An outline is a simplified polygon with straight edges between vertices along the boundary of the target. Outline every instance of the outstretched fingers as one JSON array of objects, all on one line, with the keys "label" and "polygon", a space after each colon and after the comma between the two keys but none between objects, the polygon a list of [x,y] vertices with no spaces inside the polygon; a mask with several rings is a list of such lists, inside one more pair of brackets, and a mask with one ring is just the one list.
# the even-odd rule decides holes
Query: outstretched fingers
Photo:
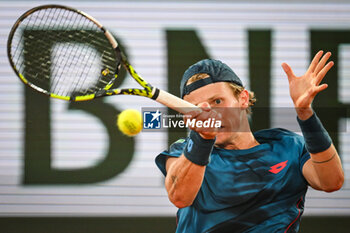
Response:
[{"label": "outstretched fingers", "polygon": [[307,71],[307,73],[312,73],[314,72],[316,68],[319,63],[319,61],[323,54],[323,51],[322,50],[318,52],[314,57]]},{"label": "outstretched fingers", "polygon": [[319,71],[319,72],[316,77],[316,85],[319,85],[329,70],[333,67],[334,63],[333,61],[329,62]]},{"label": "outstretched fingers", "polygon": [[317,65],[314,71],[315,74],[318,74],[324,67],[329,58],[330,58],[331,54],[330,52],[327,52],[322,58]]}]

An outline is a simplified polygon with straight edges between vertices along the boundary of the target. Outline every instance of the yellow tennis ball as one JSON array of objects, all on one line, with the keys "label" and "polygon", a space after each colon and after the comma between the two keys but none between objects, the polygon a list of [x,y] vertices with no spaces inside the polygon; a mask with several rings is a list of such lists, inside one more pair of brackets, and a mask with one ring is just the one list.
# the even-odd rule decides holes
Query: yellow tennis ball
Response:
[{"label": "yellow tennis ball", "polygon": [[142,121],[142,117],[141,113],[137,110],[133,109],[129,109],[122,111],[118,116],[117,121],[117,125],[120,131],[124,134],[128,136],[134,136],[138,134],[142,129],[142,125],[143,125]]}]

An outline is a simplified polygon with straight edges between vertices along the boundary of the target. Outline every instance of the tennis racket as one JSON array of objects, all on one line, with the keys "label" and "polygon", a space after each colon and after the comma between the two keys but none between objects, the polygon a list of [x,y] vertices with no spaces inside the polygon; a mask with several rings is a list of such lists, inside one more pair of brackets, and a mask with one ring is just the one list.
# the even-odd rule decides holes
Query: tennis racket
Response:
[{"label": "tennis racket", "polygon": [[[154,87],[139,75],[129,63],[113,35],[94,18],[84,12],[66,6],[56,5],[42,5],[29,10],[22,15],[15,23],[10,32],[7,45],[9,61],[15,72],[22,82],[37,91],[51,97],[69,101],[86,101],[105,96],[120,95],[133,95],[146,97],[156,101],[183,114],[200,109],[194,105],[179,98],[167,92]],[[142,88],[135,88],[111,89],[117,78],[122,64],[130,75]]]}]

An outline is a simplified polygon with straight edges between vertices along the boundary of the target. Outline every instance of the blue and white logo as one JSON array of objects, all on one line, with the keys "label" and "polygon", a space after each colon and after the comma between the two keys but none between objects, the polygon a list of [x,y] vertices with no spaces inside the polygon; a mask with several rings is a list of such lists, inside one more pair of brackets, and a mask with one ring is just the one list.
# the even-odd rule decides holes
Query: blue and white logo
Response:
[{"label": "blue and white logo", "polygon": [[143,114],[143,120],[144,120],[143,124],[143,128],[146,129],[160,129],[161,127],[161,115],[162,115],[160,111],[158,110],[156,111],[144,111]]},{"label": "blue and white logo", "polygon": [[193,146],[193,142],[192,139],[189,139],[188,143],[187,144],[187,152],[191,152]]}]

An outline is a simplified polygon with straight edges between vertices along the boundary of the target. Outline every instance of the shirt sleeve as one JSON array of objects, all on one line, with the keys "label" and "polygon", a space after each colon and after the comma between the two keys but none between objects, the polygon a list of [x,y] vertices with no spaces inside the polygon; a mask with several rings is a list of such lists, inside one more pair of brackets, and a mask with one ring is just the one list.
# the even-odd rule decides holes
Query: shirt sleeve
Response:
[{"label": "shirt sleeve", "polygon": [[306,161],[308,161],[310,159],[310,155],[305,146],[304,144],[303,149],[303,150],[300,160],[300,170],[302,173],[302,169]]},{"label": "shirt sleeve", "polygon": [[186,144],[187,139],[180,139],[170,145],[169,149],[162,152],[155,158],[155,162],[157,166],[164,175],[165,177],[166,175],[166,161],[169,156],[172,157],[180,157]]},{"label": "shirt sleeve", "polygon": [[300,146],[302,147],[302,151],[300,157],[300,169],[299,167],[301,174],[302,172],[302,170],[305,163],[307,161],[310,159],[310,155],[306,148],[305,143],[304,137],[300,136]]}]

